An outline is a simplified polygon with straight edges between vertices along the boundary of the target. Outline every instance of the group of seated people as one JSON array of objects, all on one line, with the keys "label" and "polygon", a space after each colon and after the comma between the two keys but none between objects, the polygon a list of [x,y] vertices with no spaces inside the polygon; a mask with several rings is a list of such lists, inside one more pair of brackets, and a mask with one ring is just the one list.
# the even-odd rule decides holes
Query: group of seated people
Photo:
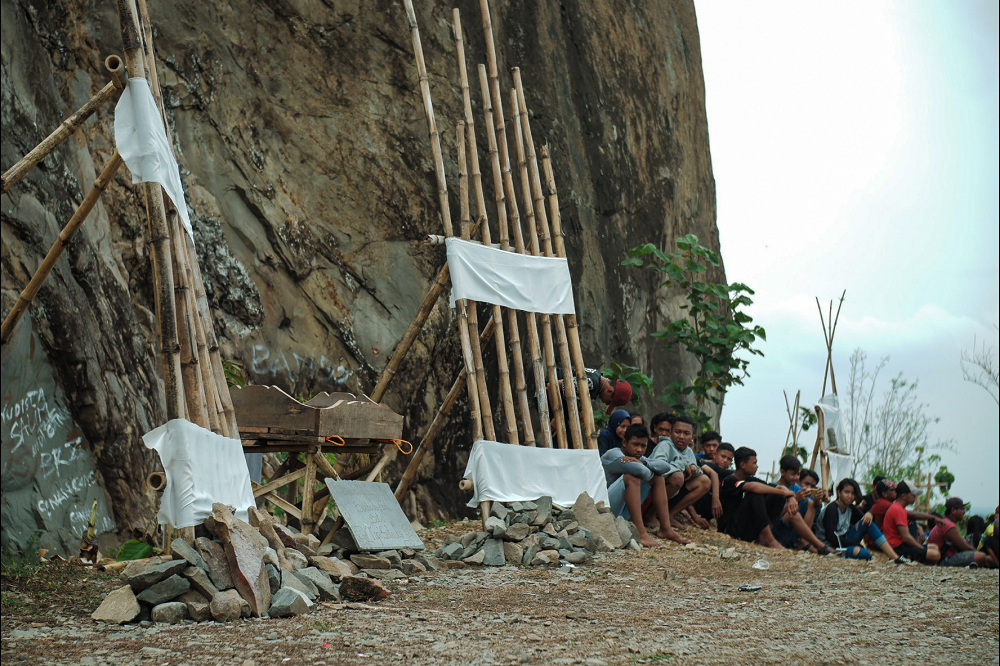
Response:
[{"label": "group of seated people", "polygon": [[[613,513],[629,519],[636,526],[642,545],[652,548],[662,547],[655,537],[689,544],[677,531],[684,520],[708,530],[714,518],[718,530],[739,539],[777,549],[807,549],[821,555],[837,554],[853,559],[871,559],[876,548],[898,564],[926,563],[947,566],[997,567],[997,551],[995,531],[981,538],[982,546],[968,543],[957,527],[964,517],[966,507],[960,498],[948,498],[945,517],[906,509],[916,501],[913,484],[876,477],[871,493],[864,497],[857,481],[848,477],[838,482],[833,499],[821,487],[817,472],[803,468],[797,456],[787,455],[780,460],[780,477],[772,484],[757,478],[757,452],[747,447],[734,448],[713,430],[700,435],[700,453],[695,453],[696,422],[688,417],[665,413],[655,415],[647,428],[641,415],[617,409],[597,438]],[[934,523],[926,535],[915,524],[921,520]]]}]

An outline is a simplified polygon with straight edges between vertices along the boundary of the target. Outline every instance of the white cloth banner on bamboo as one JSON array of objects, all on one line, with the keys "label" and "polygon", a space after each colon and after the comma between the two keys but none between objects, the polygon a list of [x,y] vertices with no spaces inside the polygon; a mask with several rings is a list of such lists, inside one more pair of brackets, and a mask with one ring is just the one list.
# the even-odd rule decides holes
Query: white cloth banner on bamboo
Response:
[{"label": "white cloth banner on bamboo", "polygon": [[849,443],[845,438],[841,422],[841,413],[838,398],[835,394],[828,394],[819,399],[816,404],[816,408],[821,409],[824,417],[825,439],[826,450],[836,453],[847,455],[851,454]]},{"label": "white cloth banner on bamboo", "polygon": [[176,207],[184,228],[193,240],[193,233],[180,178],[178,165],[171,150],[159,112],[146,79],[141,78],[130,78],[116,106],[114,123],[115,139],[118,151],[130,171],[133,183],[155,182],[161,185]]},{"label": "white cloth banner on bamboo", "polygon": [[608,488],[598,449],[563,449],[521,446],[479,439],[473,446],[464,476],[473,482],[473,495],[467,506],[474,507],[483,501],[533,501],[544,496],[551,496],[554,503],[571,507],[582,492],[587,492],[595,501],[609,503]]},{"label": "white cloth banner on bamboo", "polygon": [[240,440],[222,436],[183,419],[174,419],[142,436],[145,445],[159,454],[167,479],[161,500],[158,522],[179,528],[198,525],[211,515],[212,503],[219,502],[236,508],[236,517],[246,521],[249,507],[255,505],[248,469]]},{"label": "white cloth banner on bamboo", "polygon": [[553,314],[575,314],[572,281],[567,260],[563,258],[541,257],[510,252],[455,238],[448,238],[446,242],[448,262],[453,286],[450,303],[454,309],[456,300],[468,299],[494,304],[516,310]]},{"label": "white cloth banner on bamboo", "polygon": [[853,470],[855,461],[853,456],[829,452],[826,453],[830,466],[830,481],[834,487],[843,479],[853,477]]}]

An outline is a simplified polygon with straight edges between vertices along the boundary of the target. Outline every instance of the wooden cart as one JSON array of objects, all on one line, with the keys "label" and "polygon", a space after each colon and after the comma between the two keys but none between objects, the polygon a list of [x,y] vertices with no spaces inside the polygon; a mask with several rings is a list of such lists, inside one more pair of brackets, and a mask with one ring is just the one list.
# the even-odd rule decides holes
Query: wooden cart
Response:
[{"label": "wooden cart", "polygon": [[[255,498],[262,498],[285,511],[299,521],[303,533],[312,533],[327,515],[329,493],[322,478],[373,480],[400,449],[403,418],[384,404],[376,403],[365,396],[346,393],[321,393],[306,403],[302,403],[275,386],[252,385],[231,390],[239,433],[245,452],[286,452],[290,454],[266,483],[253,484]],[[370,464],[344,475],[343,465],[331,465],[325,453],[347,454],[359,453],[373,456]],[[306,453],[302,462],[299,453]],[[301,490],[298,483],[301,478],[303,482]]]}]

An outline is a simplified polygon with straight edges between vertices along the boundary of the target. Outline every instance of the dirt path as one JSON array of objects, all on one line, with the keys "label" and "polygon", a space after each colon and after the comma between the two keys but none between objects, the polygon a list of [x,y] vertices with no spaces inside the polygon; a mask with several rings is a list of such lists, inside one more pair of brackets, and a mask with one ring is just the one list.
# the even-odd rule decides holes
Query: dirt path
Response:
[{"label": "dirt path", "polygon": [[[998,664],[998,572],[872,564],[789,552],[779,553],[732,541],[725,536],[689,529],[686,534],[699,540],[693,549],[673,546],[657,551],[615,552],[577,569],[477,568],[424,576],[393,586],[393,597],[369,608],[321,608],[310,615],[284,620],[245,620],[236,623],[141,627],[100,626],[90,620],[94,587],[111,588],[114,580],[78,573],[80,592],[35,599],[5,591],[2,633],[3,664],[176,665],[234,664],[238,666],[368,664],[430,665],[549,664],[794,664]],[[735,545],[739,559],[719,560],[719,549]],[[771,562],[767,572],[750,568],[762,556]],[[439,529],[421,535],[431,544],[443,534]],[[742,584],[761,585],[760,592],[739,591]],[[73,598],[84,599],[83,608],[72,605]]]}]

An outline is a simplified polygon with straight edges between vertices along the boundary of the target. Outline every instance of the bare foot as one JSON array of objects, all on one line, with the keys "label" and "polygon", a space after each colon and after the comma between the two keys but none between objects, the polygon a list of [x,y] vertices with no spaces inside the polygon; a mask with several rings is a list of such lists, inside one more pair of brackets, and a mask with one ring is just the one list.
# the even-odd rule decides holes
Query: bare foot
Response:
[{"label": "bare foot", "polygon": [[671,517],[671,526],[673,530],[678,530],[683,528],[683,524],[679,521],[673,517]]},{"label": "bare foot", "polygon": [[683,545],[690,543],[690,541],[676,533],[673,529],[665,528],[657,532],[656,536],[662,539],[669,539]]},{"label": "bare foot", "polygon": [[658,522],[651,522],[653,523],[648,523],[645,525],[646,529],[650,532],[656,532],[660,527]]},{"label": "bare foot", "polygon": [[647,533],[640,536],[640,541],[643,546],[647,548],[662,548],[663,546],[655,539]]},{"label": "bare foot", "polygon": [[696,525],[702,529],[706,530],[710,528],[710,524],[703,516],[699,516],[693,519]]}]

